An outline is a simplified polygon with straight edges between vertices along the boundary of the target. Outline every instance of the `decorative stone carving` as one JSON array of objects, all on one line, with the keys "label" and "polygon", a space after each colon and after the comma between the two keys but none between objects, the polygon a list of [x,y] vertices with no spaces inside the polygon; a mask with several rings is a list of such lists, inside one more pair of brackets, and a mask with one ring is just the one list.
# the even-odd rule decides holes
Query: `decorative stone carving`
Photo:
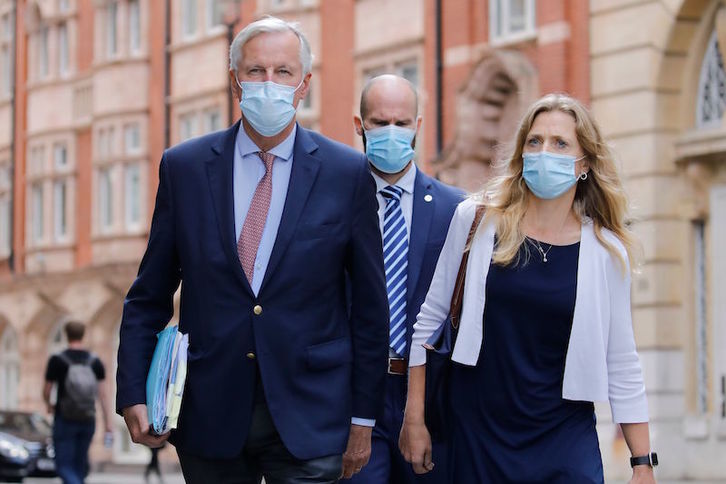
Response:
[{"label": "decorative stone carving", "polygon": [[514,137],[517,124],[522,111],[538,94],[536,74],[532,65],[520,52],[489,50],[484,52],[473,68],[469,79],[458,93],[456,117],[457,126],[454,140],[432,164],[435,175],[444,182],[458,186],[470,191],[477,191],[491,175],[492,162],[499,158],[504,143],[508,143]]}]

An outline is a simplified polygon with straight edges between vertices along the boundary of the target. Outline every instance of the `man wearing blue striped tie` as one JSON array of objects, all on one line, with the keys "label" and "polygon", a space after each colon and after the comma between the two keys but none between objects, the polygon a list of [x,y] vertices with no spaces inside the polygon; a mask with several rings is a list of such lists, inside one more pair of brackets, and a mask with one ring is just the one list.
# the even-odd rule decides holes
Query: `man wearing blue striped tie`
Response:
[{"label": "man wearing blue striped tie", "polygon": [[355,130],[362,138],[373,177],[376,183],[390,316],[388,372],[384,410],[374,425],[370,462],[348,482],[358,484],[445,483],[447,475],[443,444],[433,448],[437,466],[433,472],[417,476],[398,450],[398,441],[406,398],[408,358],[413,325],[428,288],[456,206],[463,198],[464,192],[432,179],[419,170],[414,163],[416,136],[423,120],[418,113],[418,97],[415,87],[406,79],[392,75],[382,75],[369,80],[361,92],[360,117],[354,117]]}]

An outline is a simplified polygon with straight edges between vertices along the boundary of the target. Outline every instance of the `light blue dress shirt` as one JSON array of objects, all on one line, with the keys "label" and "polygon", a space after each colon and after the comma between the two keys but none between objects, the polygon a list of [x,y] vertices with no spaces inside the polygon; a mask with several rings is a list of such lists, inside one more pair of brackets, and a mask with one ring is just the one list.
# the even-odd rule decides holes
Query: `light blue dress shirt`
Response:
[{"label": "light blue dress shirt", "polygon": [[[297,124],[288,137],[269,151],[275,157],[272,170],[272,194],[267,218],[256,257],[251,287],[255,295],[259,293],[266,271],[279,227],[285,203],[293,164],[293,155]],[[245,131],[241,122],[236,139],[236,147],[234,156],[233,177],[234,208],[236,241],[238,241],[257,186],[267,170],[257,153],[261,151]],[[371,427],[375,426],[375,420],[352,417],[353,424]]]},{"label": "light blue dress shirt", "polygon": [[[269,210],[256,256],[253,279],[250,284],[254,294],[258,295],[267,267],[276,238],[283,211],[289,184],[293,161],[293,150],[297,126],[295,126],[287,138],[268,152],[276,156],[272,166],[272,192]],[[235,226],[236,241],[238,241],[257,186],[265,174],[265,166],[257,153],[261,151],[240,124],[236,140],[236,146],[234,158],[233,178]]]}]

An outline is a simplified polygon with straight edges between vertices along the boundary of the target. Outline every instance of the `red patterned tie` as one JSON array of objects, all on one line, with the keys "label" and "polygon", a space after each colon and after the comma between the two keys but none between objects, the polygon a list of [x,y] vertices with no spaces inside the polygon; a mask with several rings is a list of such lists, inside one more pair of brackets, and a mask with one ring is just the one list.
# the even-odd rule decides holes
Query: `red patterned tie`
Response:
[{"label": "red patterned tie", "polygon": [[263,152],[257,152],[264,164],[267,171],[256,187],[237,245],[238,256],[248,280],[252,284],[254,273],[254,264],[266,221],[271,199],[272,189],[272,168],[275,155]]}]

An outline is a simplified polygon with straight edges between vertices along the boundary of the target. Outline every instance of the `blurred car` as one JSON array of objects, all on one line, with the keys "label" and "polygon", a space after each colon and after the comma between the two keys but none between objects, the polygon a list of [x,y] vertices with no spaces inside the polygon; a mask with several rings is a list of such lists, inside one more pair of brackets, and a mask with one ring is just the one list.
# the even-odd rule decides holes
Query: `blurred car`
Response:
[{"label": "blurred car", "polygon": [[54,458],[55,454],[52,442],[52,428],[46,419],[37,413],[0,410],[0,479],[12,479],[20,482],[25,477],[56,477]]},{"label": "blurred car", "polygon": [[0,431],[0,480],[11,482],[21,482],[24,477],[28,476],[34,466],[29,452],[25,447],[25,441]]}]

